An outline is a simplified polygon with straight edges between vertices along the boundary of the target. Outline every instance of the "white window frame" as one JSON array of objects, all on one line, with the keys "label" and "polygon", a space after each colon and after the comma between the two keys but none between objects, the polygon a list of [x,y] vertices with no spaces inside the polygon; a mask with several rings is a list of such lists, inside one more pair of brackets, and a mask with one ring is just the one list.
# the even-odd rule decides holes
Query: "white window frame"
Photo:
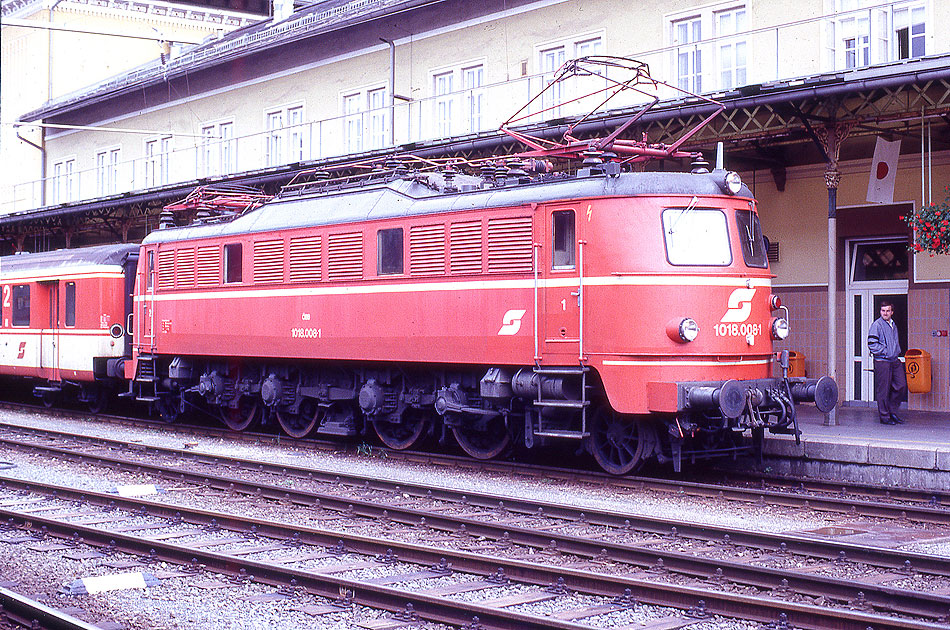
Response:
[{"label": "white window frame", "polygon": [[100,197],[114,194],[118,192],[119,168],[119,164],[121,160],[121,146],[114,146],[96,152],[95,159],[96,187],[96,194]]},{"label": "white window frame", "polygon": [[231,118],[206,124],[201,127],[202,140],[198,148],[197,173],[198,177],[206,177],[233,174],[237,169],[236,159],[237,151],[237,141],[234,137],[234,122]]},{"label": "white window frame", "polygon": [[751,24],[751,9],[749,0],[739,0],[728,2],[721,2],[665,15],[666,33],[666,43],[670,50],[668,75],[672,84],[682,89],[698,94],[735,89],[753,82],[753,40],[750,34]]},{"label": "white window frame", "polygon": [[429,80],[432,96],[432,134],[437,137],[448,137],[481,132],[485,130],[487,119],[487,92],[486,88],[487,58],[478,58],[434,69],[429,72]]},{"label": "white window frame", "polygon": [[[933,51],[933,37],[936,26],[932,14],[932,0],[898,0],[884,5],[878,0],[827,0],[827,12],[832,16],[825,22],[825,65],[827,69],[836,70],[860,68],[878,64],[924,56],[928,50]],[[906,50],[901,45],[901,31],[906,29]]]},{"label": "white window frame", "polygon": [[453,126],[455,115],[455,103],[457,96],[455,89],[457,70],[453,69],[444,69],[431,74],[431,79],[433,102],[433,114],[434,132],[437,137],[446,138],[453,136]]},{"label": "white window frame", "polygon": [[167,135],[146,140],[144,146],[144,164],[145,186],[149,188],[170,183],[169,168],[171,152],[172,135]]},{"label": "white window frame", "polygon": [[749,9],[744,5],[712,12],[715,42],[715,61],[718,74],[718,90],[730,90],[748,84],[748,55],[750,43],[747,37],[742,34],[748,31]]},{"label": "white window frame", "polygon": [[390,118],[389,87],[385,84],[374,84],[340,92],[340,106],[344,149],[346,153],[354,153],[385,148],[389,145]]},{"label": "white window frame", "polygon": [[79,196],[76,167],[77,158],[73,154],[53,163],[53,173],[51,190],[52,204],[65,203],[78,200]]},{"label": "white window frame", "polygon": [[[574,36],[543,42],[534,46],[535,74],[540,77],[539,91],[544,90],[551,84],[557,72],[568,60],[586,56],[606,55],[607,40],[605,30],[576,34]],[[567,103],[580,94],[574,94],[578,89],[588,94],[592,87],[589,83],[570,82],[556,84],[553,88],[543,93],[539,107],[542,120],[547,120],[569,114],[579,114],[585,110],[585,105],[580,104],[572,105],[562,108],[562,104]]]},{"label": "white window frame", "polygon": [[309,139],[309,125],[306,121],[305,106],[302,101],[266,109],[264,113],[264,161],[266,166],[275,166],[309,160],[311,155]]}]

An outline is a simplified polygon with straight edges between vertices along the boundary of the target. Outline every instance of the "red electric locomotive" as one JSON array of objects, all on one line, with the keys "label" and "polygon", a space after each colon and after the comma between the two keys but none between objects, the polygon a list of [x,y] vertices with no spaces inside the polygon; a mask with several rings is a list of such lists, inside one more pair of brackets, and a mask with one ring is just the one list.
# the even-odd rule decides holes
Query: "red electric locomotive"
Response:
[{"label": "red electric locomotive", "polygon": [[39,382],[33,391],[50,405],[67,390],[97,410],[104,404],[110,393],[124,383],[124,362],[131,352],[131,336],[125,325],[132,306],[131,296],[138,253],[138,245],[108,245],[80,249],[16,255],[0,258],[0,375],[29,378]]},{"label": "red electric locomotive", "polygon": [[605,163],[583,169],[576,175],[535,182],[514,171],[489,179],[457,175],[388,172],[351,184],[336,182],[299,187],[229,221],[215,215],[186,226],[157,230],[143,241],[135,293],[134,360],[127,374],[138,397],[158,402],[169,416],[182,410],[188,396],[202,399],[238,430],[273,414],[290,436],[320,433],[355,436],[371,425],[386,446],[406,449],[428,433],[452,431],[463,450],[477,458],[496,457],[515,439],[528,447],[547,439],[581,439],[604,469],[623,474],[652,456],[674,458],[719,449],[742,429],[792,430],[795,401],[816,399],[823,410],[834,406],[838,394],[833,382],[773,378],[772,339],[784,337],[788,325],[770,288],[771,276],[752,196],[732,172],[623,173],[617,164]]},{"label": "red electric locomotive", "polygon": [[[451,168],[426,172],[395,161],[361,177],[329,179],[316,173],[310,182],[290,185],[273,201],[206,189],[181,206],[202,210],[192,224],[175,228],[169,216],[142,244],[135,290],[134,354],[126,370],[134,397],[155,403],[171,419],[195,401],[211,409],[238,431],[271,416],[293,437],[316,433],[355,436],[372,428],[386,446],[407,449],[429,434],[453,437],[474,458],[493,458],[515,443],[529,448],[553,440],[578,440],[607,472],[624,474],[652,457],[674,461],[734,449],[743,430],[795,432],[795,403],[810,400],[826,412],[838,402],[834,381],[773,377],[773,341],[789,332],[779,299],[771,293],[771,276],[753,196],[735,173],[698,166],[691,173],[631,172],[627,165],[651,157],[696,158],[678,148],[693,130],[671,145],[620,140],[619,133],[638,120],[652,103],[603,140],[575,140],[583,118],[557,143],[512,130],[511,124],[545,112],[532,111],[502,128],[534,149],[503,167],[485,162],[476,177]],[[612,71],[633,69],[635,78],[619,84],[604,73],[595,81],[608,100],[638,84],[656,86],[643,64],[611,58],[592,60]],[[555,157],[585,157],[583,169],[531,177],[522,167]],[[590,59],[567,63],[560,76],[591,77]]]}]

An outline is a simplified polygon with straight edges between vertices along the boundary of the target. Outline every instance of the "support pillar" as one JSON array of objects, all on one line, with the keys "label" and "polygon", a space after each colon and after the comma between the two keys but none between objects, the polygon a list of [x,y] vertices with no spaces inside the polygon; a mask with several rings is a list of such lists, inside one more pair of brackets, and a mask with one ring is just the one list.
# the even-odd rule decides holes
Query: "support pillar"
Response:
[{"label": "support pillar", "polygon": [[[836,223],[837,201],[837,191],[841,177],[838,162],[841,144],[849,134],[854,125],[851,121],[846,123],[830,123],[815,130],[815,134],[825,154],[827,162],[824,178],[828,193],[827,263],[828,277],[827,300],[827,372],[835,381],[839,382],[837,371],[837,340],[838,336],[837,325],[838,318],[837,305],[837,227]],[[836,409],[825,415],[824,424],[828,426],[837,425]]]}]

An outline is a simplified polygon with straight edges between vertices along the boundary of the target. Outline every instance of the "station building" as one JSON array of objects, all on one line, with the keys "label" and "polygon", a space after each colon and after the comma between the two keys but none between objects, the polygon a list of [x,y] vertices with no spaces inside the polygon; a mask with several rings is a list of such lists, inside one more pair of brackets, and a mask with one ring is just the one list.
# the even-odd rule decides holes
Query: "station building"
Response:
[{"label": "station building", "polygon": [[[726,110],[683,146],[712,156],[721,141],[726,168],[739,172],[756,196],[770,247],[775,290],[790,309],[792,333],[786,345],[809,375],[833,374],[844,405],[868,405],[873,399],[872,362],[863,341],[882,297],[894,299],[904,347],[927,353],[931,369],[929,391],[909,394],[910,409],[950,413],[950,256],[912,251],[914,235],[901,218],[945,199],[950,178],[950,23],[950,0],[806,0],[792,4],[768,1],[632,3],[615,0],[485,0],[328,0],[300,8],[278,3],[271,17],[214,34],[204,42],[181,49],[17,113],[22,136],[38,133],[39,167],[3,190],[0,209],[0,251],[39,250],[113,240],[137,240],[157,225],[160,208],[204,183],[227,182],[275,190],[300,170],[400,152],[433,157],[476,157],[520,151],[497,127],[538,93],[568,59],[594,55],[622,56],[648,63],[653,77],[724,104]],[[663,143],[712,110],[708,102],[669,89],[628,134]],[[591,106],[566,89],[547,94],[524,123],[536,132],[556,135]],[[613,102],[583,129],[597,136],[643,102]],[[895,153],[882,168],[874,153],[879,144]],[[646,168],[686,171],[690,165],[666,161]]]}]

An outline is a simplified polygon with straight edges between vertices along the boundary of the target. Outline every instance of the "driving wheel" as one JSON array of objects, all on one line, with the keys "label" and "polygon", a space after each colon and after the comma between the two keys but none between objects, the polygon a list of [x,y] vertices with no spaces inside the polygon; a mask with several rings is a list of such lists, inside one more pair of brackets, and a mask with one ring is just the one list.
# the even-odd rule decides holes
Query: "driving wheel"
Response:
[{"label": "driving wheel", "polygon": [[601,468],[610,474],[619,475],[627,474],[641,465],[655,450],[657,437],[654,427],[648,421],[635,417],[618,414],[605,404],[595,408],[590,425],[590,451]]},{"label": "driving wheel", "polygon": [[424,410],[407,407],[396,422],[382,419],[377,420],[372,424],[381,442],[386,446],[394,450],[404,450],[412,447],[420,441],[427,426],[427,415]]},{"label": "driving wheel", "polygon": [[303,438],[310,434],[319,423],[323,415],[322,409],[316,402],[311,399],[305,399],[301,404],[298,413],[293,413],[277,410],[277,416],[278,422],[283,430],[292,437],[297,438]]},{"label": "driving wheel", "polygon": [[227,427],[235,431],[242,431],[258,424],[262,418],[264,406],[262,401],[250,396],[242,396],[239,401],[238,406],[234,408],[227,406],[220,408],[220,417]]},{"label": "driving wheel", "polygon": [[485,460],[495,458],[506,449],[510,442],[511,437],[503,417],[497,416],[489,419],[481,419],[473,421],[463,417],[452,429],[457,442],[464,452],[476,459]]}]

